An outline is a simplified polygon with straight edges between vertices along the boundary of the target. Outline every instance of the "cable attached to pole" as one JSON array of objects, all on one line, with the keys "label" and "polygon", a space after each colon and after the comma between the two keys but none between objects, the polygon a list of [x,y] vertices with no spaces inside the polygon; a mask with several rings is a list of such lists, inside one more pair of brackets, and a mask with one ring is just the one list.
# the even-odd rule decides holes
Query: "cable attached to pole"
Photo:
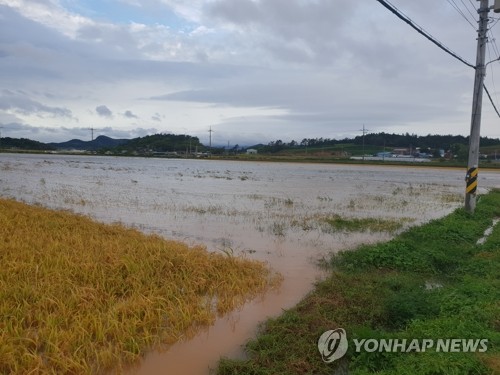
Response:
[{"label": "cable attached to pole", "polygon": [[394,14],[399,18],[409,25],[415,30],[426,38],[441,49],[449,54],[466,65],[470,67],[475,69],[476,67],[445,46],[440,42],[438,41],[421,27],[415,23],[408,17],[401,12],[395,7],[391,4],[384,0],[376,0],[382,5]]},{"label": "cable attached to pole", "polygon": [[[409,25],[420,34],[444,51],[463,63],[464,64],[476,70],[477,68],[476,66],[470,63],[451,50],[445,46],[413,21],[409,17],[405,15],[398,9],[394,6],[388,2],[384,0],[376,0],[387,9],[397,16],[399,18]],[[491,103],[500,119],[500,113],[497,108],[489,92],[483,83],[483,87]]]},{"label": "cable attached to pole", "polygon": [[493,107],[498,116],[500,117],[500,113],[497,108],[493,101],[491,96],[486,86],[486,85],[483,84],[483,87]]}]

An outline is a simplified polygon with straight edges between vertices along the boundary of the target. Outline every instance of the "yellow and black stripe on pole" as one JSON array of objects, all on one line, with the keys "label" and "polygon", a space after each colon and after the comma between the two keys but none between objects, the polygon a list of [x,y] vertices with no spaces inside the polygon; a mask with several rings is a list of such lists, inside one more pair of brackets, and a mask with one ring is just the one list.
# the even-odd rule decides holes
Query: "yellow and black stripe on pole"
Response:
[{"label": "yellow and black stripe on pole", "polygon": [[469,194],[475,194],[477,189],[478,181],[477,183],[478,172],[478,168],[476,167],[472,167],[467,171],[466,182],[466,193]]}]

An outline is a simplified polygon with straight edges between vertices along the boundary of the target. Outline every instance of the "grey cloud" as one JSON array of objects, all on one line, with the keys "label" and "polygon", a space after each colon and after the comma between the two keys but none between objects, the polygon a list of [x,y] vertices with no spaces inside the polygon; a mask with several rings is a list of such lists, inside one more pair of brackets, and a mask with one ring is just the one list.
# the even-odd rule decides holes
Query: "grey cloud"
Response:
[{"label": "grey cloud", "polygon": [[69,140],[71,138],[75,138],[88,133],[88,129],[84,128],[51,127],[43,127],[31,125],[19,122],[13,122],[7,123],[2,121],[0,124],[3,128],[2,136],[6,136],[14,138],[28,138],[44,142],[56,142]]},{"label": "grey cloud", "polygon": [[[0,50],[8,54],[8,58],[0,58],[1,87],[26,89],[24,94],[14,90],[5,96],[30,98],[44,108],[65,110],[70,102],[74,113],[89,100],[107,104],[101,114],[110,125],[131,117],[123,110],[113,118],[110,108],[132,108],[139,113],[149,113],[151,102],[142,107],[146,100],[182,101],[189,112],[189,103],[207,103],[206,112],[238,108],[237,113],[248,111],[248,121],[232,119],[224,124],[238,133],[238,129],[259,128],[259,134],[284,133],[287,121],[298,135],[317,127],[319,137],[332,129],[352,128],[355,133],[363,120],[372,129],[385,124],[396,129],[398,124],[419,128],[427,120],[437,131],[462,132],[459,128],[438,129],[439,122],[446,116],[450,125],[459,117],[464,124],[469,122],[473,73],[431,44],[375,2],[356,2],[348,0],[211,0],[206,2],[201,23],[189,26],[210,29],[210,33],[181,31],[161,25],[133,27],[96,21],[80,29],[74,39],[22,16],[7,6],[0,6]],[[475,33],[446,2],[390,0],[469,61],[475,53]],[[119,103],[121,94],[113,98],[101,97],[111,85],[136,96],[137,103]],[[8,114],[0,112],[0,122],[9,123],[20,122],[18,110],[10,109]],[[277,109],[279,115],[252,117],[253,108]],[[159,124],[166,118],[159,113],[143,117],[151,123]],[[499,133],[493,121],[484,121],[485,129]],[[168,47],[182,45],[178,55],[168,55]],[[145,0],[154,11],[161,0]],[[484,107],[485,119],[493,120],[487,103]],[[163,0],[183,4],[187,8],[197,6],[180,0]],[[45,90],[58,94],[46,97]],[[137,92],[129,89],[137,82]],[[25,110],[29,110],[29,103],[24,103]],[[38,112],[46,117],[52,113]],[[491,32],[498,33],[498,25]]]},{"label": "grey cloud", "polygon": [[99,134],[105,135],[113,138],[122,139],[130,139],[158,133],[160,131],[155,128],[144,128],[140,127],[127,130],[114,128],[115,127],[105,127],[99,129]]},{"label": "grey cloud", "polygon": [[55,117],[61,117],[72,118],[72,113],[69,109],[58,107],[54,107],[45,105],[28,97],[27,94],[21,91],[15,92],[8,90],[3,90],[0,96],[0,110],[10,110],[21,115],[37,115],[42,117],[48,115]]},{"label": "grey cloud", "polygon": [[[84,140],[89,140],[90,136],[90,132],[88,128],[80,127],[71,128],[67,127],[43,127],[26,124],[19,122],[6,122],[0,121],[0,126],[2,126],[2,137],[23,138],[28,138],[48,143],[53,142],[62,142],[76,138]],[[98,134],[108,136],[113,138],[130,139],[158,133],[158,129],[154,128],[136,128],[128,130],[119,129],[112,127],[98,128]]]},{"label": "grey cloud", "polygon": [[[443,53],[376,2],[357,2],[349,0],[317,0],[313,1],[293,0],[218,0],[207,3],[205,7],[205,16],[209,22],[229,24],[240,32],[232,34],[240,53],[248,46],[248,56],[259,54],[271,55],[276,59],[285,63],[314,64],[333,66],[360,61],[364,65],[389,64],[396,66],[401,61],[419,59],[416,63],[428,64],[429,55],[438,56]],[[430,31],[439,36],[443,36],[442,41],[466,57],[475,54],[475,49],[463,41],[473,41],[476,37],[470,28],[460,27],[465,22],[448,4],[438,3],[434,0],[424,0],[413,2],[394,0],[396,6],[414,16],[415,20],[427,29],[426,25],[440,25]],[[382,43],[386,51],[379,50],[375,60],[370,59],[372,53],[365,55],[363,49],[377,50]],[[458,26],[442,28],[444,24]]]},{"label": "grey cloud", "polygon": [[[152,35],[141,35],[141,31],[133,31],[127,26],[116,26],[96,24],[92,26],[86,26],[80,29],[80,39],[72,39],[50,28],[24,17],[9,7],[0,5],[0,50],[8,53],[9,59],[0,59],[0,69],[3,73],[2,80],[4,87],[7,83],[12,87],[30,86],[33,81],[70,86],[83,83],[88,84],[105,81],[138,80],[167,80],[172,83],[201,82],[213,81],[244,74],[247,70],[254,69],[232,63],[213,64],[192,62],[197,60],[206,60],[209,54],[202,41],[184,34],[172,36],[162,34],[167,28],[152,30],[150,26],[144,32]],[[165,41],[179,43],[193,57],[193,61],[187,56],[180,56],[180,61],[172,60],[165,48]],[[147,56],[164,53],[165,57],[152,59]]]},{"label": "grey cloud", "polygon": [[[283,113],[266,119],[274,124],[278,121],[288,121],[292,123],[321,126],[326,129],[333,127],[340,127],[349,122],[395,125],[420,121],[434,121],[440,119],[443,115],[455,112],[454,117],[463,115],[462,99],[463,95],[462,82],[453,75],[440,77],[442,84],[436,87],[433,76],[428,74],[406,76],[401,73],[398,78],[387,78],[380,74],[376,76],[364,73],[356,77],[350,75],[317,73],[304,69],[302,76],[294,76],[294,70],[261,72],[245,79],[233,80],[229,83],[215,87],[180,91],[150,98],[152,100],[160,100],[205,103],[217,106],[279,109]],[[257,118],[255,124],[263,119]]]},{"label": "grey cloud", "polygon": [[222,0],[223,1],[217,1],[212,3],[207,6],[206,10],[209,16],[219,18],[235,24],[242,25],[257,23],[264,17],[258,3],[250,0],[230,0],[226,1]]},{"label": "grey cloud", "polygon": [[100,105],[95,108],[96,111],[99,116],[107,118],[111,118],[113,115],[112,111],[105,105]]},{"label": "grey cloud", "polygon": [[154,121],[161,122],[164,117],[164,116],[158,113],[156,113],[150,118]]},{"label": "grey cloud", "polygon": [[138,119],[138,116],[133,113],[132,111],[128,110],[126,112],[125,110],[124,116],[127,118],[134,119]]},{"label": "grey cloud", "polygon": [[[220,0],[207,4],[206,11],[207,17],[230,23],[244,31],[243,36],[247,38],[249,34],[258,39],[258,45],[277,57],[290,62],[290,57],[297,56],[299,62],[304,61],[304,53],[308,54],[317,61],[330,61],[346,51],[339,46],[345,38],[344,27],[351,18],[357,6],[354,2],[347,0],[320,0],[316,1],[286,0],[254,1],[250,0]],[[305,50],[302,54],[297,51],[301,49]],[[289,53],[295,50],[293,54]]]}]

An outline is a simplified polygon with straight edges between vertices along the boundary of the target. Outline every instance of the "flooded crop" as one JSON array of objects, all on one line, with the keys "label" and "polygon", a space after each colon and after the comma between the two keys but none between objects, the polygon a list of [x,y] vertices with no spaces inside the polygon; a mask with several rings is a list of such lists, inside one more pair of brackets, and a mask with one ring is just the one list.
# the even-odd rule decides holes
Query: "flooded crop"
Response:
[{"label": "flooded crop", "polygon": [[171,343],[193,335],[200,328],[213,323],[217,316],[232,311],[248,299],[279,283],[279,276],[271,274],[263,263],[221,254],[207,252],[203,247],[189,247],[180,242],[166,240],[154,235],[148,235],[117,225],[100,224],[79,215],[30,206],[10,200],[0,199],[0,340],[0,373],[11,374],[64,374],[93,373],[119,369],[137,359],[149,349],[160,344]]},{"label": "flooded crop", "polygon": [[[241,345],[254,335],[259,322],[295,305],[312,287],[315,281],[323,276],[323,271],[317,267],[318,261],[333,252],[391,238],[395,234],[387,230],[388,224],[397,222],[403,224],[395,233],[414,225],[443,216],[462,204],[465,170],[453,169],[399,167],[218,161],[208,160],[181,160],[49,155],[14,155],[0,154],[0,195],[53,208],[62,208],[89,215],[100,221],[109,223],[118,222],[145,232],[183,241],[193,245],[202,244],[210,251],[224,255],[243,255],[247,258],[267,262],[272,269],[282,274],[284,278],[280,288],[245,304],[240,308],[216,320],[210,328],[190,339],[147,354],[139,367],[130,370],[130,374],[208,374],[209,367],[214,367],[221,356],[237,357],[242,355]],[[330,225],[327,220],[334,218],[350,221],[360,220],[363,228],[372,220],[378,220],[386,225],[365,230],[350,231]],[[479,178],[480,193],[491,187],[500,186],[500,174],[496,171],[481,171]]]}]

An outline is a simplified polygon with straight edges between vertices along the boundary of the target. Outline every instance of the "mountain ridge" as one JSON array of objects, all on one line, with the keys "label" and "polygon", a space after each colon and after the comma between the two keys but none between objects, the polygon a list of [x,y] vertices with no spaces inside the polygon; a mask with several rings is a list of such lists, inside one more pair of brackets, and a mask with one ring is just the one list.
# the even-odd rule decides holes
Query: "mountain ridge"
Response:
[{"label": "mountain ridge", "polygon": [[83,141],[79,139],[74,139],[64,142],[54,143],[54,142],[46,144],[60,150],[82,150],[95,151],[104,148],[112,148],[123,145],[129,142],[131,139],[115,139],[104,135],[100,135],[91,141]]}]

